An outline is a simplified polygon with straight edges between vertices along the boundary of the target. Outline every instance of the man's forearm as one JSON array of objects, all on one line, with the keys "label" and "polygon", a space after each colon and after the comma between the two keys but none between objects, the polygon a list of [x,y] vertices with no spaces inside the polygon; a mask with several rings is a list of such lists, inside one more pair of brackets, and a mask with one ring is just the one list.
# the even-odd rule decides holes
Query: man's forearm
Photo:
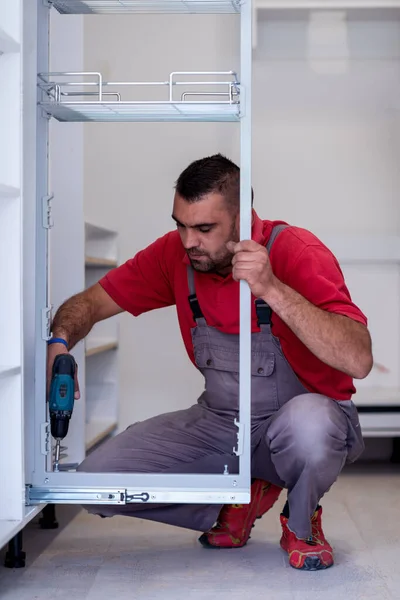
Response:
[{"label": "man's forearm", "polygon": [[271,308],[288,326],[293,332],[315,356],[325,363],[357,379],[361,379],[367,376],[371,369],[373,363],[371,347],[371,339],[367,328],[361,324],[347,317],[322,310],[312,304],[297,292],[276,279],[276,284],[271,291],[264,298]]},{"label": "man's forearm", "polygon": [[59,337],[65,339],[68,344],[68,349],[72,349],[75,345],[89,333],[94,323],[93,305],[89,298],[83,292],[72,297],[62,304],[56,313],[53,320],[51,329],[54,337]]}]

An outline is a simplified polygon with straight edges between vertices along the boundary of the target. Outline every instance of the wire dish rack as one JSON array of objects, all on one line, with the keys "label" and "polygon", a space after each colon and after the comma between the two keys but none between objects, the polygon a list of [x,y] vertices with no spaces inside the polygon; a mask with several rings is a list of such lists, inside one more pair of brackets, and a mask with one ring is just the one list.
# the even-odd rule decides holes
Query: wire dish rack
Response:
[{"label": "wire dish rack", "polygon": [[119,13],[123,14],[132,13],[190,13],[195,14],[204,13],[208,14],[229,13],[240,13],[241,0],[50,0],[50,2],[59,13],[64,14],[112,14]]},{"label": "wire dish rack", "polygon": [[80,121],[126,122],[133,121],[206,121],[210,122],[225,121],[239,121],[241,116],[243,97],[240,102],[240,86],[235,71],[215,72],[194,72],[171,72],[167,81],[155,82],[106,82],[100,72],[59,72],[39,73],[38,78],[38,85],[42,92],[42,97],[39,103],[47,115],[63,122]]}]

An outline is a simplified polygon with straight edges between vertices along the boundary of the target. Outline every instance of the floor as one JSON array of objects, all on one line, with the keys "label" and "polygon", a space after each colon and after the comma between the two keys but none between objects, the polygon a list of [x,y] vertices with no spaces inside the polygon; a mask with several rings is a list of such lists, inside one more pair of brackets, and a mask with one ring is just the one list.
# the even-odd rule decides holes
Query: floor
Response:
[{"label": "floor", "polygon": [[[220,600],[268,599],[277,600],[374,600],[400,599],[400,465],[383,466],[353,466],[345,471],[322,502],[324,509],[324,531],[335,550],[336,565],[327,571],[310,573],[297,571],[288,566],[287,558],[279,547],[280,527],[278,514],[284,499],[253,528],[252,538],[245,548],[233,550],[205,550],[197,542],[198,535],[194,532],[129,518],[100,519],[72,506],[57,507],[60,529],[53,531],[41,530],[36,522],[31,523],[24,532],[24,548],[27,553],[27,566],[23,569],[10,570],[0,566],[0,600],[121,600],[130,599],[151,600],[208,600],[214,596]],[[0,553],[1,565],[4,561],[4,548]]]}]

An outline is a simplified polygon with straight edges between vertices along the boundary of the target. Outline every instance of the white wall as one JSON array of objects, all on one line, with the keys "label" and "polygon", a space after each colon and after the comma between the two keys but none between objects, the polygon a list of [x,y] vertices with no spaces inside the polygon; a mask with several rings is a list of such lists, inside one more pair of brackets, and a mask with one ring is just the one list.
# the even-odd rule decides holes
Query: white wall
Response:
[{"label": "white wall", "polygon": [[400,186],[399,156],[400,152],[400,105],[399,101],[400,31],[399,22],[354,21],[348,24],[346,46],[339,41],[327,49],[325,44],[310,43],[308,24],[304,22],[270,22],[263,20],[258,27],[258,45],[254,54],[254,183],[258,199],[257,205],[268,218],[283,218],[313,230],[317,233],[400,233],[400,204],[397,199]]},{"label": "white wall", "polygon": [[[263,218],[281,218],[312,230],[319,235],[342,232],[400,233],[400,218],[398,157],[400,153],[399,113],[393,109],[399,99],[400,28],[398,22],[349,24],[346,53],[341,42],[329,48],[309,45],[307,22],[261,21],[258,26],[258,45],[254,53],[254,83],[253,182],[256,196],[255,207]],[[239,155],[238,128],[231,125],[133,124],[103,125],[85,125],[85,210],[87,219],[117,229],[120,233],[121,262],[171,228],[172,185],[179,173],[191,160],[216,151],[227,152],[236,161]],[[238,68],[236,49],[238,42],[236,17],[134,16],[98,18],[92,16],[85,21],[85,70],[101,70],[107,80],[165,80],[170,70],[189,69],[197,70]],[[173,308],[134,319],[124,314],[121,330],[121,426],[163,411],[184,407],[195,401],[202,383],[185,356]]]}]

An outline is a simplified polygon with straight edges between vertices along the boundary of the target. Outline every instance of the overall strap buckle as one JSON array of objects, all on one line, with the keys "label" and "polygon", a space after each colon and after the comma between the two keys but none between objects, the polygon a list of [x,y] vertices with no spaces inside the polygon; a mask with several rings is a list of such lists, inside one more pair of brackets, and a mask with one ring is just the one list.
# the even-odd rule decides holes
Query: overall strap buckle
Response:
[{"label": "overall strap buckle", "polygon": [[203,314],[200,307],[196,294],[192,294],[188,296],[189,303],[193,314],[194,320],[197,321],[197,319],[203,318]]},{"label": "overall strap buckle", "polygon": [[272,311],[268,304],[264,300],[260,299],[255,299],[255,306],[258,326],[263,325],[271,325],[271,319]]}]

